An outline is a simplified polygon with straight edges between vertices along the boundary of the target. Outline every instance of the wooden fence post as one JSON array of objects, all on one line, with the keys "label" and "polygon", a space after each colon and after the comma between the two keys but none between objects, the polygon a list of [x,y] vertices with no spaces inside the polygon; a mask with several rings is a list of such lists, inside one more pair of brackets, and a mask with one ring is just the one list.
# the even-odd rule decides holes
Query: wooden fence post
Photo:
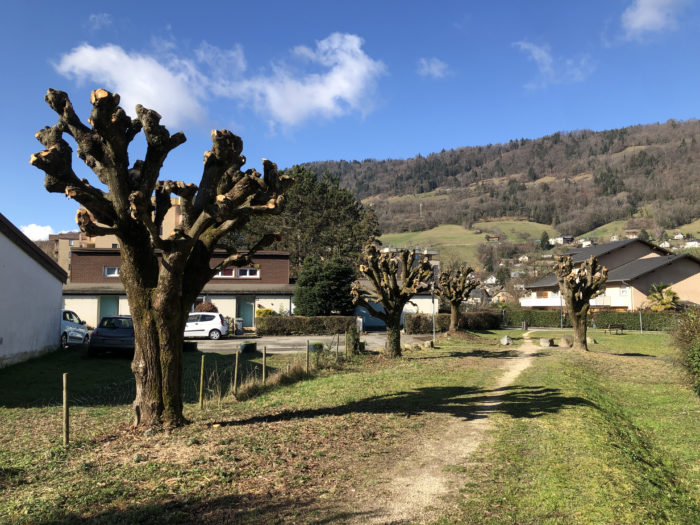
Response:
[{"label": "wooden fence post", "polygon": [[69,443],[69,414],[68,391],[68,373],[64,373],[63,376],[63,443],[66,447]]},{"label": "wooden fence post", "polygon": [[262,373],[262,382],[264,387],[266,385],[267,373],[267,366],[266,362],[267,358],[267,353],[266,346],[264,346],[263,349]]},{"label": "wooden fence post", "polygon": [[234,397],[237,393],[238,379],[238,375],[239,361],[240,349],[236,354],[235,360],[234,377],[233,389]]},{"label": "wooden fence post", "polygon": [[309,356],[310,348],[310,344],[309,340],[307,340],[306,349],[306,371],[307,375],[309,373],[310,355]]},{"label": "wooden fence post", "polygon": [[200,380],[199,397],[199,407],[201,411],[203,408],[203,398],[204,376],[205,355],[202,355],[201,358]]},{"label": "wooden fence post", "polygon": [[348,339],[348,333],[349,332],[345,331],[345,335],[344,339],[345,345],[345,356],[347,360],[349,357],[349,351],[348,353],[349,348]]}]

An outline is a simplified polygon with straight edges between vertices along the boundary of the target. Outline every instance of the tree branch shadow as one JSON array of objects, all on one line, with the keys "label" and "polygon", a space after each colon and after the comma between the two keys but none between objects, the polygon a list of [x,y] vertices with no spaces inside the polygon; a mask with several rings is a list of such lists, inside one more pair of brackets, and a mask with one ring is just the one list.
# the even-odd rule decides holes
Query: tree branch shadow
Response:
[{"label": "tree branch shadow", "polygon": [[202,498],[143,503],[106,510],[97,514],[81,515],[74,513],[36,523],[69,525],[78,524],[120,524],[128,523],[151,524],[169,524],[182,525],[195,523],[202,524],[272,523],[300,522],[317,524],[343,522],[349,519],[362,519],[371,517],[371,512],[349,512],[341,510],[331,504],[320,505],[315,498],[295,498],[276,496],[270,493],[264,494],[247,493],[210,498]]},{"label": "tree branch shadow", "polygon": [[490,390],[473,387],[426,387],[410,391],[370,397],[342,405],[314,409],[296,410],[287,410],[274,414],[252,417],[247,419],[212,422],[223,426],[231,425],[236,426],[288,421],[326,416],[341,416],[360,413],[373,414],[402,414],[409,417],[423,413],[447,414],[467,421],[485,418],[494,413],[502,413],[518,418],[533,418],[577,406],[586,406],[597,408],[595,404],[583,398],[566,396],[558,389],[541,386],[508,386]]}]

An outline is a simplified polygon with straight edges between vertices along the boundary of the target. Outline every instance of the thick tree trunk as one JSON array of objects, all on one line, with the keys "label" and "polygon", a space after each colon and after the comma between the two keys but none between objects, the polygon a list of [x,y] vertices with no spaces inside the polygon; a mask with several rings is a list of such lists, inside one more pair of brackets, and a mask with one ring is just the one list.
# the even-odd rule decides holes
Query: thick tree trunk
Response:
[{"label": "thick tree trunk", "polygon": [[570,310],[569,313],[573,327],[574,335],[573,348],[580,350],[588,350],[587,343],[587,314],[588,308],[583,308],[580,312],[576,313]]},{"label": "thick tree trunk", "polygon": [[400,318],[397,320],[395,319],[387,321],[387,340],[385,348],[385,355],[392,358],[401,357],[402,354],[401,349]]},{"label": "thick tree trunk", "polygon": [[183,415],[182,396],[182,350],[184,334],[184,326],[189,304],[182,296],[181,286],[182,278],[182,256],[168,256],[166,264],[160,264],[154,256],[132,248],[125,242],[122,251],[122,263],[120,277],[126,289],[135,333],[135,349],[132,367],[136,383],[136,395],[133,403],[136,425],[146,427],[159,426],[172,427],[181,426],[187,422]]},{"label": "thick tree trunk", "polygon": [[460,303],[455,303],[453,302],[449,304],[451,308],[450,315],[450,321],[449,332],[453,332],[457,331],[458,327],[459,313],[459,309]]}]

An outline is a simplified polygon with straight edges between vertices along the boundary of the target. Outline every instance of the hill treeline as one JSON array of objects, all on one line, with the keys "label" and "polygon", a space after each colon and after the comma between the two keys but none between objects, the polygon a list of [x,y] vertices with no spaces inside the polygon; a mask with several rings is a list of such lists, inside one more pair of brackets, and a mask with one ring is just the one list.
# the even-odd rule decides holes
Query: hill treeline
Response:
[{"label": "hill treeline", "polygon": [[559,133],[533,140],[521,139],[502,144],[461,148],[403,160],[324,161],[304,164],[319,176],[326,172],[339,179],[341,187],[347,188],[375,210],[383,233],[425,230],[441,224],[459,224],[469,227],[474,222],[491,218],[512,217],[550,224],[563,233],[580,234],[614,220],[636,217],[648,217],[661,228],[672,228],[700,217],[700,144],[700,121],[669,121],[663,124],[639,125],[599,132],[585,130]]}]

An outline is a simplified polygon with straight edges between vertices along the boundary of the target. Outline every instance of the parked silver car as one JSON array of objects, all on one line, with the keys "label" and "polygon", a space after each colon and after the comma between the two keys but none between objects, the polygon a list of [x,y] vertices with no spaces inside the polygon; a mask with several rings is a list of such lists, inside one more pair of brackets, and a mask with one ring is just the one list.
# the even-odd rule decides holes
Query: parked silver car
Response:
[{"label": "parked silver car", "polygon": [[72,344],[87,344],[89,341],[89,336],[85,321],[83,321],[72,311],[63,309],[61,312],[61,325],[60,344],[62,348],[66,348]]},{"label": "parked silver car", "polygon": [[95,356],[101,353],[111,351],[133,355],[135,347],[135,338],[132,318],[129,316],[107,316],[102,318],[98,326],[92,333],[89,344],[88,353],[89,356]]},{"label": "parked silver car", "polygon": [[228,330],[228,324],[223,315],[216,313],[191,313],[186,323],[184,337],[208,337],[209,339],[216,340],[227,334]]}]

